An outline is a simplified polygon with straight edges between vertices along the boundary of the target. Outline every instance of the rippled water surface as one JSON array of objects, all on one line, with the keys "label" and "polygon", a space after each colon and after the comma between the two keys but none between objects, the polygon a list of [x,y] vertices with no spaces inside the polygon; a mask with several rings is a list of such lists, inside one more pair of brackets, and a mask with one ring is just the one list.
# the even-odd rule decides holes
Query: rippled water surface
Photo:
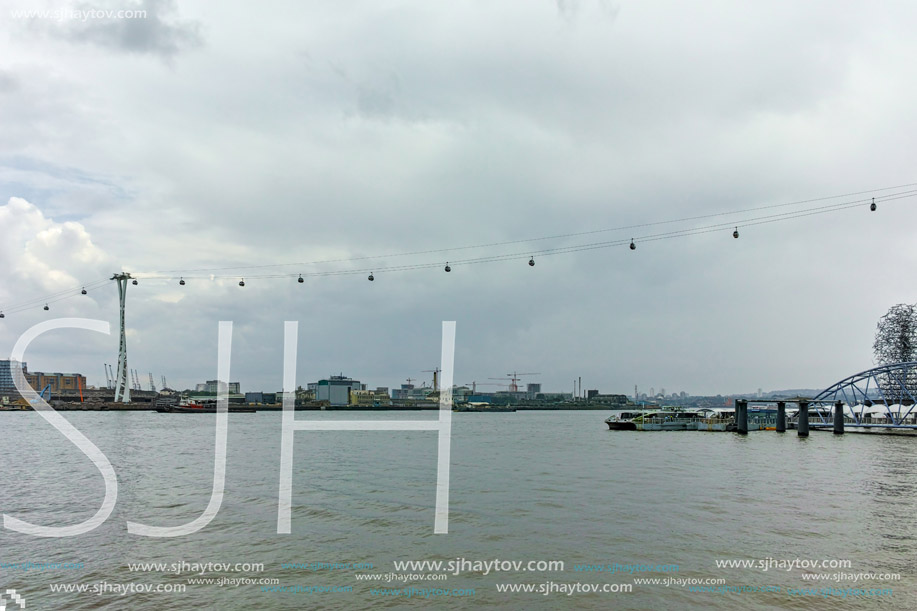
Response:
[{"label": "rippled water surface", "polygon": [[[743,438],[730,433],[608,432],[602,412],[456,413],[453,418],[450,534],[433,535],[437,448],[435,432],[296,432],[292,534],[277,535],[281,413],[230,414],[226,492],[218,516],[200,532],[182,537],[153,539],[128,534],[126,520],[165,527],[185,523],[199,516],[209,501],[213,469],[214,415],[78,412],[65,416],[100,447],[116,469],[120,489],[115,510],[102,527],[78,537],[50,539],[0,531],[0,587],[24,594],[29,609],[258,609],[404,607],[431,605],[461,609],[480,607],[622,609],[916,608],[917,438],[820,433],[801,440],[793,433],[757,432]],[[104,495],[103,480],[89,459],[35,413],[0,413],[0,511],[37,524],[63,526],[94,515]],[[416,580],[405,583],[356,580],[355,573],[392,573],[395,560],[562,560],[564,571],[465,573],[440,581]],[[128,562],[265,563],[263,573],[213,572],[201,575],[129,571]],[[633,584],[630,593],[523,594],[498,593],[497,584],[549,584]],[[716,559],[849,559],[849,569],[717,568]],[[781,592],[698,593],[685,586],[634,584],[634,578],[724,579],[732,587],[772,586]],[[188,584],[188,577],[277,579],[282,586],[351,587],[352,591],[315,593],[265,592],[261,585]],[[574,571],[574,564],[678,565],[678,572],[631,574]],[[371,589],[406,587],[474,590],[474,595],[427,598],[372,595]],[[297,413],[297,419],[411,419],[436,417],[434,413]],[[804,574],[900,573],[864,583],[805,581]],[[128,584],[187,585],[185,593],[134,593],[121,596],[110,586]],[[373,570],[310,570],[282,568],[281,563],[373,563]],[[83,569],[22,570],[4,563],[83,563]],[[102,593],[52,593],[56,584],[86,584],[110,590]],[[865,597],[842,588],[892,588],[891,596]],[[835,588],[834,593],[790,594],[789,588]]]}]

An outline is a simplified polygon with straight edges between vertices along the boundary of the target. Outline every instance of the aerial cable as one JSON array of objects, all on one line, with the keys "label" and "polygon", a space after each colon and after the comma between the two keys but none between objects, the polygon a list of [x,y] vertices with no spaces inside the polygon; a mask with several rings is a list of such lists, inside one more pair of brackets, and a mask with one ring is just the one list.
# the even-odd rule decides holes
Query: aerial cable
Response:
[{"label": "aerial cable", "polygon": [[[514,240],[436,249],[378,255],[369,255],[357,257],[318,260],[307,262],[298,262],[244,266],[187,269],[177,270],[162,270],[149,272],[153,274],[192,273],[294,266],[314,265],[349,262],[364,260],[440,253],[452,251],[476,249],[558,239],[631,229],[637,229],[660,225],[677,223],[729,215],[740,214],[784,207],[800,205],[866,194],[917,186],[916,182],[901,185],[809,199],[737,210],[699,215],[674,219],[616,227]],[[904,193],[916,193],[916,189]]]},{"label": "aerial cable", "polygon": [[[917,188],[862,200],[848,201],[742,219],[731,219],[727,222],[627,238],[549,248],[533,251],[502,253],[457,260],[453,259],[452,264],[471,264],[503,261],[528,257],[530,266],[534,264],[534,255],[546,256],[579,252],[630,244],[631,249],[636,249],[635,240],[649,242],[714,232],[735,226],[733,236],[737,238],[738,226],[748,227],[796,219],[859,207],[865,202],[870,204],[870,209],[874,211],[876,200],[888,202],[917,196]],[[830,200],[843,197],[903,188],[917,185],[912,183],[907,185],[812,199],[747,209],[730,213],[718,213],[609,229],[603,229],[523,240],[515,240],[490,244],[385,255],[379,255],[313,262],[314,263],[349,262],[378,258],[395,257],[507,245],[595,234],[630,228],[644,228],[679,222],[759,211]],[[111,279],[107,278],[59,291],[43,297],[2,305],[2,311],[8,314],[33,308],[44,302],[45,306],[107,285]],[[248,274],[248,278],[295,278],[302,283],[304,277],[319,277],[342,276],[370,272],[368,279],[372,282],[376,269],[341,269],[300,273]],[[442,266],[442,261],[404,264],[384,268],[384,271],[408,271],[426,269]],[[222,279],[234,277],[216,275],[194,276],[192,272],[205,270],[177,270],[182,273],[178,282],[184,286],[185,278]],[[145,279],[176,279],[161,272],[133,274]],[[278,264],[240,268],[211,268],[232,270],[283,267],[294,264]],[[446,271],[451,271],[451,263],[446,263]],[[245,287],[243,279],[238,284]]]},{"label": "aerial cable", "polygon": [[[467,265],[518,259],[528,255],[532,257],[536,254],[543,256],[572,253],[632,244],[636,249],[635,241],[649,242],[721,231],[733,226],[733,221],[705,226],[646,235],[637,237],[550,248],[536,251],[523,251],[456,260],[452,263]],[[827,205],[803,211],[794,211],[744,219],[739,223],[746,227],[785,221],[849,209],[853,209],[863,204],[861,200]],[[371,272],[378,268],[356,268],[343,270],[331,270],[303,273],[302,277],[319,277],[342,276]],[[386,272],[419,270],[440,267],[442,262],[430,262],[393,266],[384,268]],[[252,278],[269,279],[297,278],[300,274],[279,273],[248,276]],[[886,198],[883,202],[917,196],[916,192],[912,194]],[[225,279],[233,276],[215,276],[201,276],[201,279]],[[169,276],[159,276],[144,276],[151,279],[175,279]]]}]

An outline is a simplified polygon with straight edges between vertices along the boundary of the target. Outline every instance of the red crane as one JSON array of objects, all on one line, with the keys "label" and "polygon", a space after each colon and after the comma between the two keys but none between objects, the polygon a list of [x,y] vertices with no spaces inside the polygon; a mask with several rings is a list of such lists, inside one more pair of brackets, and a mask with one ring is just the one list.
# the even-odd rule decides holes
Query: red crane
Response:
[{"label": "red crane", "polygon": [[540,375],[541,374],[536,372],[520,373],[516,373],[515,371],[511,374],[506,374],[512,381],[510,387],[510,392],[518,392],[518,387],[517,383],[520,379],[520,376]]}]

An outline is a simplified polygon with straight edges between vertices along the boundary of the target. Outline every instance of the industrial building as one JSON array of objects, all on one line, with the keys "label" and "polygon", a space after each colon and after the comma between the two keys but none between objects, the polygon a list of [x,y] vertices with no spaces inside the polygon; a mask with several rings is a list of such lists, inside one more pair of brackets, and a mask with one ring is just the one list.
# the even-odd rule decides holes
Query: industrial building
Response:
[{"label": "industrial building", "polygon": [[392,389],[391,394],[392,399],[398,401],[410,400],[419,401],[425,400],[429,394],[435,390],[429,387],[416,387],[412,384],[401,384],[399,389]]},{"label": "industrial building", "polygon": [[274,404],[278,403],[278,393],[254,392],[246,392],[244,396],[246,404]]},{"label": "industrial building", "polygon": [[365,386],[358,381],[341,375],[339,375],[320,380],[316,383],[316,401],[327,401],[333,406],[344,406],[350,404],[350,395],[352,391],[359,390],[365,390]]}]

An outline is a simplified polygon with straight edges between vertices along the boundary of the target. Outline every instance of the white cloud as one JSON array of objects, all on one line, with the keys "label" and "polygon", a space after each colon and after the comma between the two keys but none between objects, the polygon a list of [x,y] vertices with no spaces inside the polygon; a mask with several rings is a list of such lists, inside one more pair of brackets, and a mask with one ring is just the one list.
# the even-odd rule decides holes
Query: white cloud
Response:
[{"label": "white cloud", "polygon": [[6,274],[11,274],[15,285],[6,284],[5,301],[13,297],[11,288],[20,294],[36,289],[43,293],[54,293],[89,280],[97,280],[103,269],[111,269],[112,259],[95,245],[85,227],[81,223],[70,221],[59,223],[46,217],[38,207],[22,198],[14,197],[0,208],[0,225],[3,229],[3,239],[0,243],[0,250]]}]

